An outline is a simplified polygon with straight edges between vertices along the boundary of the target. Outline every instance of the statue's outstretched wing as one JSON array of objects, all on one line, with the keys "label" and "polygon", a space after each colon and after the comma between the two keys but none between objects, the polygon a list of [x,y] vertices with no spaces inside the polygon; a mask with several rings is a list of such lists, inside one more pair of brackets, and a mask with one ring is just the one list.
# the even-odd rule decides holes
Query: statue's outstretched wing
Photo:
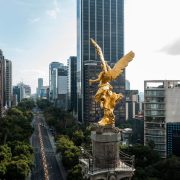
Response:
[{"label": "statue's outstretched wing", "polygon": [[116,79],[123,71],[126,66],[127,66],[130,61],[132,61],[135,55],[134,52],[131,51],[125,55],[120,59],[118,61],[110,71],[108,71],[108,73],[112,78],[112,80]]}]

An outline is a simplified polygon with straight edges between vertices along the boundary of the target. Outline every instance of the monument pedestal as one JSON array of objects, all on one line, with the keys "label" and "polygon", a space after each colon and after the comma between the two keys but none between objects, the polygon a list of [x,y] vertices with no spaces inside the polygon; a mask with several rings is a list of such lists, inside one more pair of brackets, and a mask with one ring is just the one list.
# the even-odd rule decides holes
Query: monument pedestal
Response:
[{"label": "monument pedestal", "polygon": [[109,128],[105,127],[107,128],[103,128],[100,132],[100,129],[91,132],[92,148],[94,163],[94,168],[102,168],[100,169],[109,168],[115,168],[118,166],[119,158],[119,145],[121,137],[121,136],[120,132],[113,131],[113,129],[108,127]]},{"label": "monument pedestal", "polygon": [[82,166],[84,177],[85,177],[91,180],[120,180],[124,179],[129,180],[131,179],[133,175],[135,170],[133,164],[133,157],[131,157],[127,155],[125,155],[124,159],[120,152],[119,148],[121,137],[121,133],[119,129],[118,128],[105,126],[105,127],[99,126],[101,127],[96,127],[94,131],[91,132],[92,148],[92,156],[90,155],[88,159],[86,155],[86,158],[80,159]]}]

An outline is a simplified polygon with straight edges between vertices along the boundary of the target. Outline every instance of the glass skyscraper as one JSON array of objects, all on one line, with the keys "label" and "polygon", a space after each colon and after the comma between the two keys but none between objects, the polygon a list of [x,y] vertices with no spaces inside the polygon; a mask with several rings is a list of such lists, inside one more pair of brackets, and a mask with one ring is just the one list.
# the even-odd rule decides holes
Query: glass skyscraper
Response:
[{"label": "glass skyscraper", "polygon": [[1,108],[4,107],[8,108],[11,107],[12,89],[12,62],[9,60],[4,58],[2,50],[0,50],[0,104]]},{"label": "glass skyscraper", "polygon": [[52,100],[52,102],[56,100],[58,95],[57,94],[57,80],[58,72],[58,68],[63,67],[63,64],[58,62],[51,62],[49,65],[49,85],[50,93],[49,97],[51,102]]},{"label": "glass skyscraper", "polygon": [[[106,61],[108,61],[108,64],[112,66],[123,56],[124,50],[124,0],[77,0],[77,81],[78,103],[78,120],[83,122],[88,121],[97,121],[102,115],[100,112],[99,107],[94,101],[94,96],[97,89],[97,85],[89,86],[88,79],[95,79],[101,70],[99,57],[97,55],[94,48],[90,42],[90,38],[95,39],[97,43],[101,46]],[[125,121],[125,97],[115,109],[116,121],[116,125],[120,122]],[[114,91],[118,93],[120,92],[125,94],[125,73],[123,73],[120,78],[113,82]]]},{"label": "glass skyscraper", "polygon": [[76,73],[77,71],[77,57],[75,56],[70,56],[68,60],[68,110],[73,111],[71,112],[76,113],[77,111],[77,85],[76,81],[77,83],[77,77],[76,79],[77,75]]}]

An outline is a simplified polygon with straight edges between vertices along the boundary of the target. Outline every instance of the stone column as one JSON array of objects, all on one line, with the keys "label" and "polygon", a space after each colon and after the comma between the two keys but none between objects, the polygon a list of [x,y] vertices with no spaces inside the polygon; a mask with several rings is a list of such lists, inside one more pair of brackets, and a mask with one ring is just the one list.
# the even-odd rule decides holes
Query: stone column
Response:
[{"label": "stone column", "polygon": [[115,168],[118,166],[119,158],[119,144],[121,137],[120,132],[115,129],[111,127],[104,127],[99,129],[99,128],[94,131],[91,132],[92,147],[94,164],[94,168],[97,169]]}]

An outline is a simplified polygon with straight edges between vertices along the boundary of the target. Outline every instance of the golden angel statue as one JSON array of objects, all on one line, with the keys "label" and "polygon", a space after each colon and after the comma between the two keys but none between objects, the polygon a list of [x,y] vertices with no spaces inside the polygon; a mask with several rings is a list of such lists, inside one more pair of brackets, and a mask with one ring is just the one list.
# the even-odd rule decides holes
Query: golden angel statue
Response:
[{"label": "golden angel statue", "polygon": [[94,80],[89,79],[89,84],[91,85],[92,83],[99,82],[99,88],[95,96],[95,101],[100,104],[100,106],[104,111],[104,115],[102,119],[98,122],[99,125],[104,126],[109,125],[114,126],[115,124],[115,116],[113,112],[116,104],[123,98],[123,95],[121,93],[117,94],[114,92],[112,92],[113,87],[111,86],[109,82],[116,79],[123,71],[124,69],[128,64],[134,57],[134,53],[131,51],[120,59],[114,66],[113,68],[110,67],[104,59],[104,57],[101,49],[99,45],[92,39],[91,38],[91,42],[94,46],[98,55],[100,56],[102,70],[98,76],[98,78]]}]

